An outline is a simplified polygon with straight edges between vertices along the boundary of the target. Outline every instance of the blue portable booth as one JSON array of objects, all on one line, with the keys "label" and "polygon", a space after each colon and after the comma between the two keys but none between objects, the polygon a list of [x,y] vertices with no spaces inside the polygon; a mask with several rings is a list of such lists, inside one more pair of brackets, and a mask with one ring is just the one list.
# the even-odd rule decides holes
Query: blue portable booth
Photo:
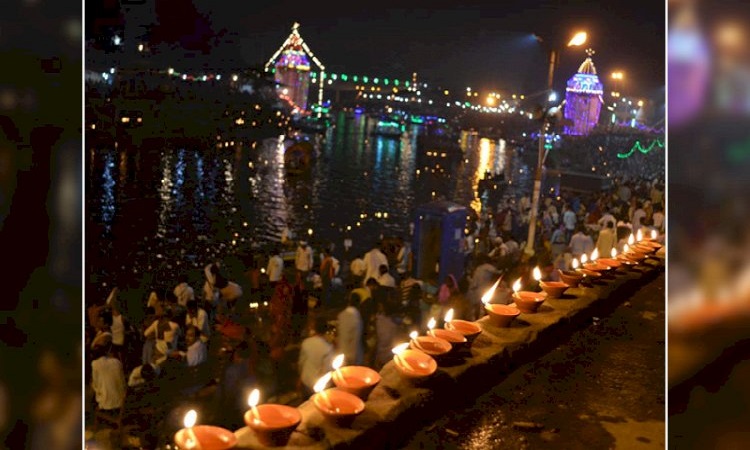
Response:
[{"label": "blue portable booth", "polygon": [[[415,276],[419,279],[440,284],[450,273],[459,281],[464,273],[464,265],[465,257],[461,250],[463,236],[467,221],[468,213],[467,208],[459,204],[447,201],[435,201],[416,207],[413,247]],[[436,279],[436,266],[439,262],[439,272]]]}]

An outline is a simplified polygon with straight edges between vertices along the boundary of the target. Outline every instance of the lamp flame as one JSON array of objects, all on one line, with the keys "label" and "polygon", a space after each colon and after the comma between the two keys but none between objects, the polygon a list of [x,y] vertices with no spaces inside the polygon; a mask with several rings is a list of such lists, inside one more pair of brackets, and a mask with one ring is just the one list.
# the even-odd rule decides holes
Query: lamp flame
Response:
[{"label": "lamp flame", "polygon": [[332,374],[329,372],[324,375],[315,383],[314,388],[314,392],[318,393],[324,390],[326,386],[329,382],[331,379]]},{"label": "lamp flame", "polygon": [[256,388],[251,392],[248,398],[248,404],[251,408],[255,408],[258,404],[260,399],[260,393],[258,389]]},{"label": "lamp flame", "polygon": [[579,266],[579,262],[577,258],[574,258],[572,261],[571,265],[573,269],[577,269]]},{"label": "lamp flame", "polygon": [[447,323],[452,321],[453,319],[454,314],[454,310],[455,309],[451,308],[446,313],[444,317],[444,322]]},{"label": "lamp flame", "polygon": [[538,266],[537,266],[533,269],[532,274],[534,280],[539,281],[541,280],[542,276],[541,272]]},{"label": "lamp flame", "polygon": [[409,346],[409,343],[403,343],[396,346],[392,349],[392,354],[393,352],[396,356],[397,355],[401,353],[406,350]]},{"label": "lamp flame", "polygon": [[191,409],[185,415],[183,423],[185,428],[192,428],[195,424],[197,420],[197,413],[196,411]]},{"label": "lamp flame", "polygon": [[633,234],[631,233],[629,237],[628,236],[627,244],[631,246],[635,243],[635,239]]},{"label": "lamp flame", "polygon": [[587,33],[583,31],[576,33],[570,41],[569,40],[568,46],[580,46],[584,44],[587,40]]},{"label": "lamp flame", "polygon": [[658,237],[658,231],[654,229],[652,229],[651,232],[651,238],[652,240],[656,240]]},{"label": "lamp flame", "polygon": [[519,291],[521,288],[521,279],[520,277],[513,283],[512,288],[514,292],[514,293]]},{"label": "lamp flame", "polygon": [[586,254],[582,254],[581,257],[581,264],[585,264],[588,260],[588,258]]},{"label": "lamp flame", "polygon": [[613,247],[611,250],[610,254],[612,258],[615,258],[617,254],[617,252],[616,248]]},{"label": "lamp flame", "polygon": [[631,247],[627,244],[625,244],[623,250],[623,252],[627,253],[628,251],[629,253],[630,248]]},{"label": "lamp flame", "polygon": [[345,355],[343,353],[338,355],[334,358],[332,362],[332,366],[334,370],[338,370],[343,364]]},{"label": "lamp flame", "polygon": [[641,241],[643,238],[643,234],[641,229],[638,229],[636,236],[636,240],[639,241]]},{"label": "lamp flame", "polygon": [[487,304],[488,304],[494,295],[495,291],[499,284],[502,279],[502,277],[500,277],[493,285],[481,298],[482,303],[486,305]]},{"label": "lamp flame", "polygon": [[415,330],[410,333],[409,336],[412,339],[416,339],[418,336],[418,332]]},{"label": "lamp flame", "polygon": [[592,262],[599,258],[599,254],[598,249],[593,249],[595,250],[591,253],[591,257],[590,257]]},{"label": "lamp flame", "polygon": [[430,330],[432,330],[436,325],[436,321],[434,317],[429,320],[427,325]]}]

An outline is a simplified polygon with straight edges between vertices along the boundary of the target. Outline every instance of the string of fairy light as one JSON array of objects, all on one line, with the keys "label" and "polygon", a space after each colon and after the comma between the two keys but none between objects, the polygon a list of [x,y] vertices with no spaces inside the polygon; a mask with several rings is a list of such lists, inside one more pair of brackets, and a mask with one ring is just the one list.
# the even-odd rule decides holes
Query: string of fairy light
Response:
[{"label": "string of fairy light", "polygon": [[623,159],[631,157],[636,151],[638,151],[643,154],[647,154],[652,151],[655,147],[664,148],[664,144],[660,139],[656,139],[647,146],[645,148],[640,141],[636,141],[629,151],[625,153],[618,153],[617,158]]}]

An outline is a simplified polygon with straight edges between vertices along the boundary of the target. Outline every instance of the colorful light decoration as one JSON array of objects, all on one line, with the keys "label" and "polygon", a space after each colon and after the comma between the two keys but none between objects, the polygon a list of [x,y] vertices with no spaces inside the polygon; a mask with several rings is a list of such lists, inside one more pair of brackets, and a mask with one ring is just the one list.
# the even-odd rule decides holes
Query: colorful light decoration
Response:
[{"label": "colorful light decoration", "polygon": [[691,121],[699,114],[705,103],[708,95],[711,64],[709,46],[697,19],[694,4],[685,1],[678,9],[669,31],[667,44],[668,52],[668,122],[670,126],[680,126]]},{"label": "colorful light decoration", "polygon": [[598,123],[602,104],[603,86],[596,73],[596,69],[591,58],[593,51],[588,49],[588,56],[580,66],[577,73],[568,80],[567,84],[564,116],[571,121],[573,125],[566,125],[564,132],[570,135],[587,135]]},{"label": "colorful light decoration", "polygon": [[310,58],[320,70],[320,77],[315,77],[319,80],[318,99],[318,105],[323,103],[323,84],[325,77],[325,68],[304,41],[299,33],[299,23],[295,22],[292,27],[292,31],[280,48],[274,54],[265,65],[265,71],[274,73],[275,82],[285,85],[289,92],[288,97],[296,109],[305,110],[307,106],[307,99],[311,75]]},{"label": "colorful light decoration", "polygon": [[627,153],[618,153],[617,156],[618,158],[623,159],[630,157],[636,150],[644,154],[646,154],[653,150],[655,146],[662,148],[664,147],[664,143],[661,140],[657,139],[653,141],[647,147],[643,147],[640,142],[641,141],[636,141],[636,142]]}]

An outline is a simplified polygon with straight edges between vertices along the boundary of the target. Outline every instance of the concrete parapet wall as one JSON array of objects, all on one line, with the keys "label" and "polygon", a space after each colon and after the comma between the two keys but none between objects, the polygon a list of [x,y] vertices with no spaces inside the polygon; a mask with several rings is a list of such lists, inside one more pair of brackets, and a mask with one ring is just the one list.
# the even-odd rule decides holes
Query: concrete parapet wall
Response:
[{"label": "concrete parapet wall", "polygon": [[[440,362],[437,372],[429,378],[416,382],[402,376],[391,361],[379,371],[382,379],[366,401],[364,410],[349,427],[341,427],[327,422],[310,400],[299,406],[303,420],[286,446],[280,449],[381,449],[396,448],[415,431],[458,405],[472,400],[500,382],[520,366],[541,356],[568,339],[578,328],[587,324],[595,317],[609,314],[641,287],[652,280],[664,270],[664,261],[660,259],[648,259],[645,263],[629,268],[619,268],[612,274],[585,287],[569,288],[561,299],[546,299],[536,314],[520,314],[508,328],[493,327],[485,317],[477,321],[483,330],[471,347],[453,358]],[[244,427],[235,432],[240,450],[264,448],[249,428]]]}]

